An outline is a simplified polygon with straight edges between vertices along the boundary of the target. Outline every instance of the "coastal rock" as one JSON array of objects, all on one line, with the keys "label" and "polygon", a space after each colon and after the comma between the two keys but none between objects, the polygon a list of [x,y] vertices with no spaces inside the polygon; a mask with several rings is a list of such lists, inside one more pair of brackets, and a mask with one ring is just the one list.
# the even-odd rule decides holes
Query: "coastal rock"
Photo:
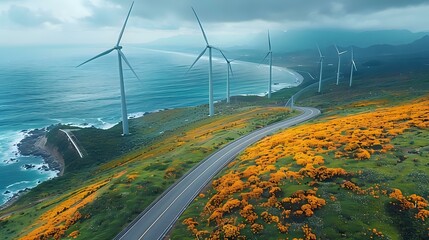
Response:
[{"label": "coastal rock", "polygon": [[8,190],[7,190],[2,194],[6,195],[12,193]]},{"label": "coastal rock", "polygon": [[45,171],[49,171],[50,170],[48,166],[44,165],[42,165],[42,166],[38,168],[38,170]]},{"label": "coastal rock", "polygon": [[46,132],[46,130],[44,130],[36,129],[29,132],[26,132],[27,136],[19,143],[17,145],[18,149],[21,154],[26,156],[30,155],[41,156],[39,155],[44,153],[36,146],[36,142],[41,138],[45,136]]},{"label": "coastal rock", "polygon": [[25,164],[21,167],[27,170],[32,169],[36,167],[34,164]]},{"label": "coastal rock", "polygon": [[43,158],[48,165],[48,167],[44,166],[41,170],[46,170],[46,171],[50,170],[59,171],[61,172],[63,167],[55,158],[50,150],[46,145],[46,134],[48,130],[54,126],[51,126],[46,129],[35,129],[31,131],[23,131],[26,133],[26,137],[17,144],[18,149],[21,155],[26,156],[38,156]]},{"label": "coastal rock", "polygon": [[18,159],[14,158],[11,158],[7,160],[3,160],[3,162],[7,164],[16,163],[18,162]]}]

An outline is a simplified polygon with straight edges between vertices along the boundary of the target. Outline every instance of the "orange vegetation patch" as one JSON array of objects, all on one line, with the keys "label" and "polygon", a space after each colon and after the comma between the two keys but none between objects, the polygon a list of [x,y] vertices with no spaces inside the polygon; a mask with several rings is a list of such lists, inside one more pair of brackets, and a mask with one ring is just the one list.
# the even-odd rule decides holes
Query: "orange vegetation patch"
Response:
[{"label": "orange vegetation patch", "polygon": [[[309,125],[304,125],[290,129],[266,138],[249,148],[236,160],[238,164],[233,165],[233,169],[211,183],[214,190],[200,215],[214,230],[206,235],[197,229],[195,223],[192,227],[192,232],[212,239],[217,239],[221,236],[231,235],[235,237],[240,235],[240,230],[246,227],[254,233],[260,233],[265,228],[260,224],[275,224],[280,233],[287,233],[289,225],[297,218],[310,217],[327,202],[317,195],[317,187],[306,191],[300,190],[286,197],[282,190],[282,186],[291,182],[302,184],[304,178],[310,179],[308,186],[313,186],[317,183],[333,178],[352,175],[344,169],[326,167],[323,155],[329,153],[335,153],[335,157],[340,161],[349,160],[363,161],[370,160],[372,154],[383,153],[393,148],[390,142],[396,136],[411,128],[429,128],[429,98],[427,97],[413,103],[397,107],[378,109],[374,112],[332,119],[325,122]],[[377,199],[382,191],[377,186],[366,189],[361,189],[350,181],[345,181],[341,186],[359,194],[370,194]],[[428,216],[427,201],[420,199],[417,205],[423,209],[415,218],[423,219]],[[307,225],[302,228],[305,239],[317,239]],[[278,161],[292,158],[290,164],[281,166]],[[299,166],[299,170],[291,171],[291,166]],[[237,222],[237,215],[242,216],[243,222]],[[403,200],[411,197],[398,199],[409,207],[407,202]]]},{"label": "orange vegetation patch", "polygon": [[123,171],[122,171],[118,173],[113,176],[113,179],[117,179],[123,176],[127,171],[125,170]]},{"label": "orange vegetation patch", "polygon": [[135,180],[139,175],[140,174],[133,172],[135,173],[132,173],[126,176],[127,178],[127,182],[129,182],[129,183]]},{"label": "orange vegetation patch", "polygon": [[429,211],[427,210],[428,206],[428,201],[424,198],[415,194],[411,194],[410,196],[403,196],[402,192],[398,189],[394,189],[392,193],[388,196],[391,198],[397,200],[391,204],[398,205],[404,210],[415,209],[416,209],[417,213],[415,214],[415,218],[421,219],[423,221],[427,218],[429,217]]},{"label": "orange vegetation patch", "polygon": [[[65,235],[65,231],[83,217],[78,210],[91,202],[96,198],[98,190],[107,184],[110,180],[104,180],[81,189],[72,195],[66,200],[46,212],[33,224],[29,227],[31,231],[21,238],[22,240],[49,239],[59,239]],[[71,236],[72,237],[77,237],[78,231]]]}]

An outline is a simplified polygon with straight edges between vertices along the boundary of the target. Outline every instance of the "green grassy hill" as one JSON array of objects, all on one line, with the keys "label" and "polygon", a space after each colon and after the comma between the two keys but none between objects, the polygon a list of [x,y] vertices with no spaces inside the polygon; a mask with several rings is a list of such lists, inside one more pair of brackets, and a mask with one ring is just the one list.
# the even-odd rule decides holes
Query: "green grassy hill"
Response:
[{"label": "green grassy hill", "polygon": [[[282,107],[289,97],[305,87],[316,82],[306,77],[303,84],[297,88],[285,89],[274,94],[271,100],[258,97],[234,97],[231,104],[222,103],[216,104],[216,117],[207,118],[207,106],[203,106],[169,110],[153,113],[130,121],[131,136],[122,137],[120,124],[108,130],[89,128],[73,132],[87,153],[83,159],[79,158],[64,136],[58,129],[71,127],[61,126],[52,129],[48,134],[48,144],[57,148],[63,156],[65,163],[65,175],[41,184],[24,195],[13,206],[0,211],[0,236],[4,239],[56,239],[63,238],[94,239],[110,239],[118,233],[166,189],[196,164],[217,149],[251,131],[274,122],[299,114]],[[416,68],[411,64],[401,64],[396,61],[387,61],[378,69],[369,68],[360,70],[356,75],[353,88],[349,88],[344,79],[338,87],[330,80],[324,83],[322,94],[316,94],[316,87],[309,87],[298,100],[297,105],[319,107],[323,113],[320,121],[327,121],[331,118],[373,111],[378,108],[399,105],[425,95],[429,89],[429,72],[421,68]],[[411,151],[426,142],[427,130],[415,136],[404,135],[403,141],[400,137],[391,140]],[[185,226],[172,235],[175,239],[196,238],[193,234],[187,231]],[[351,212],[358,210],[360,206],[338,201],[342,209]],[[298,69],[306,71],[314,71],[315,67],[310,65]],[[302,184],[287,190],[291,193],[303,188]],[[332,77],[336,73],[328,68],[326,77]],[[405,161],[408,170],[413,169],[413,162]],[[362,176],[380,177],[370,171]],[[330,209],[326,206],[315,214],[320,214]],[[297,235],[301,234],[301,225],[296,225]],[[414,147],[410,150],[411,141],[406,141],[410,136],[413,140]],[[199,205],[210,195],[206,192],[206,197],[198,200]],[[383,160],[388,169],[391,160],[387,159]],[[407,228],[395,227],[397,233]],[[297,172],[300,166],[290,166]],[[346,221],[352,221],[349,215],[345,215]],[[426,177],[425,172],[415,177]],[[347,234],[348,229],[344,229],[340,234]],[[327,184],[326,188],[338,188]],[[320,231],[309,223],[310,228]],[[350,195],[350,199],[355,199],[355,195]],[[369,162],[367,167],[374,167]],[[411,195],[411,191],[403,194]],[[400,215],[392,215],[399,219]],[[202,221],[199,226],[206,225]],[[424,158],[418,163],[423,164]],[[338,220],[332,218],[332,223]],[[348,196],[346,191],[341,193]]]},{"label": "green grassy hill", "polygon": [[429,69],[424,70],[412,61],[393,61],[389,59],[378,69],[363,69],[355,79],[352,89],[348,85],[348,79],[343,79],[337,87],[333,80],[324,82],[321,93],[317,93],[317,83],[301,94],[296,105],[317,107],[323,111],[321,117],[309,123],[286,130],[262,140],[249,148],[224,170],[189,207],[181,217],[170,234],[170,239],[242,239],[246,238],[283,239],[426,239],[429,235],[428,219],[429,215],[429,194],[427,186],[429,178]]},{"label": "green grassy hill", "polygon": [[207,106],[203,106],[168,110],[150,114],[130,121],[131,135],[122,138],[120,124],[108,130],[90,128],[73,131],[81,146],[85,148],[86,154],[84,158],[80,158],[60,130],[69,126],[57,126],[48,133],[48,144],[58,149],[63,156],[65,164],[65,175],[41,184],[24,195],[12,206],[0,212],[0,234],[3,239],[43,239],[71,237],[77,235],[83,239],[111,239],[118,233],[166,189],[185,173],[214,151],[231,141],[251,131],[297,114],[287,108],[275,106],[272,102],[253,97],[234,99],[232,104],[221,103],[216,105],[217,115],[212,118],[207,117]]}]

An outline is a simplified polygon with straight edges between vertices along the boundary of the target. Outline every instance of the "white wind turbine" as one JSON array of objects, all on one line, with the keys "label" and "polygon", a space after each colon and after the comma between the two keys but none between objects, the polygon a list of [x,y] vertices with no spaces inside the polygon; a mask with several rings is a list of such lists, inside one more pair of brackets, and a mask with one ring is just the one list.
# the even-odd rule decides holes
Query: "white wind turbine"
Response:
[{"label": "white wind turbine", "polygon": [[124,84],[123,75],[122,60],[126,63],[136,77],[138,79],[139,79],[137,75],[121,50],[123,46],[120,46],[120,42],[121,40],[129,17],[134,4],[134,2],[132,2],[132,4],[129,10],[128,14],[124,23],[118,39],[116,45],[112,48],[84,62],[77,66],[78,67],[79,67],[89,62],[102,56],[106,55],[115,50],[117,50],[118,55],[119,73],[120,83],[121,101],[122,117],[122,121],[123,135],[128,135],[129,133],[129,129],[127,113],[127,108],[126,104]]},{"label": "white wind turbine", "polygon": [[337,52],[338,57],[338,61],[337,76],[337,80],[336,85],[340,84],[339,83],[340,68],[341,62],[341,55],[342,55],[348,51],[342,51],[341,53],[336,45],[334,45]]},{"label": "white wind turbine", "polygon": [[212,49],[218,50],[219,51],[223,54],[221,50],[209,44],[208,40],[201,23],[195,10],[192,7],[192,9],[197,20],[201,30],[206,43],[206,47],[204,49],[196,59],[193,64],[192,64],[188,70],[189,72],[199,59],[203,56],[207,49],[209,50],[209,117],[214,116],[214,106],[213,93],[212,72]]},{"label": "white wind turbine", "polygon": [[352,85],[353,74],[354,70],[357,71],[357,69],[354,59],[353,47],[351,47],[351,65],[350,80],[349,86],[351,87]]},{"label": "white wind turbine", "polygon": [[221,50],[219,50],[222,55],[224,58],[227,64],[227,80],[226,89],[227,103],[230,103],[230,74],[233,75],[233,71],[231,66],[231,62],[235,61],[233,60],[229,60]]},{"label": "white wind turbine", "polygon": [[270,57],[269,61],[270,67],[270,74],[268,88],[268,98],[271,98],[272,86],[272,49],[271,45],[270,34],[268,30],[268,38],[269,50],[263,59],[263,62],[269,55]]},{"label": "white wind turbine", "polygon": [[317,44],[318,53],[319,51],[320,61],[320,69],[319,82],[318,91],[320,94],[321,90],[322,76],[323,67],[323,63],[324,57],[321,52],[321,51],[318,45]]}]

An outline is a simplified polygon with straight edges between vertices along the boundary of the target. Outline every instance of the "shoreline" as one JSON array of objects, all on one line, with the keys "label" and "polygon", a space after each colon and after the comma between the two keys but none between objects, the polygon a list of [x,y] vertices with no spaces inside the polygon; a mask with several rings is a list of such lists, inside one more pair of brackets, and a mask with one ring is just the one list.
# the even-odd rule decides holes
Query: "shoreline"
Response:
[{"label": "shoreline", "polygon": [[[41,157],[48,166],[49,167],[40,169],[40,170],[45,171],[55,171],[59,173],[54,177],[61,177],[64,173],[64,160],[59,152],[54,148],[47,145],[47,139],[46,135],[48,131],[48,128],[44,128],[42,129],[36,129],[29,131],[26,135],[17,145],[18,151],[21,156],[34,156]],[[20,197],[24,195],[32,189],[30,188],[24,188],[13,194],[13,196],[4,203],[0,205],[0,210],[6,209],[14,204]]]},{"label": "shoreline", "polygon": [[[35,129],[28,131],[24,138],[17,144],[18,151],[20,155],[25,156],[37,156],[42,158],[44,162],[48,165],[48,168],[42,170],[49,171],[58,171],[56,178],[57,177],[63,176],[64,172],[65,165],[64,160],[60,153],[55,148],[51,146],[47,146],[47,139],[46,135],[48,132],[50,127],[46,127],[41,129]],[[32,189],[30,188],[25,188],[13,194],[13,196],[3,204],[0,206],[0,210],[3,210],[13,205],[20,197]],[[279,89],[273,90],[273,93],[281,90],[286,88],[297,87],[303,82],[303,76],[298,73],[292,69],[284,68],[291,72],[293,72],[297,79],[294,86],[286,86]],[[147,112],[141,112],[130,114],[129,119],[133,119],[143,117],[148,114],[173,109],[171,108],[165,108]],[[264,96],[268,93],[261,94],[240,94],[236,96]],[[225,99],[223,99],[218,102],[221,102]],[[119,123],[115,123],[114,126]]]},{"label": "shoreline", "polygon": [[46,135],[48,131],[48,127],[43,129],[35,129],[28,132],[27,136],[18,143],[17,145],[19,153],[23,156],[34,156],[41,157],[48,166],[47,171],[59,171],[58,176],[62,176],[64,172],[64,160],[57,150],[47,145],[47,139]]}]

